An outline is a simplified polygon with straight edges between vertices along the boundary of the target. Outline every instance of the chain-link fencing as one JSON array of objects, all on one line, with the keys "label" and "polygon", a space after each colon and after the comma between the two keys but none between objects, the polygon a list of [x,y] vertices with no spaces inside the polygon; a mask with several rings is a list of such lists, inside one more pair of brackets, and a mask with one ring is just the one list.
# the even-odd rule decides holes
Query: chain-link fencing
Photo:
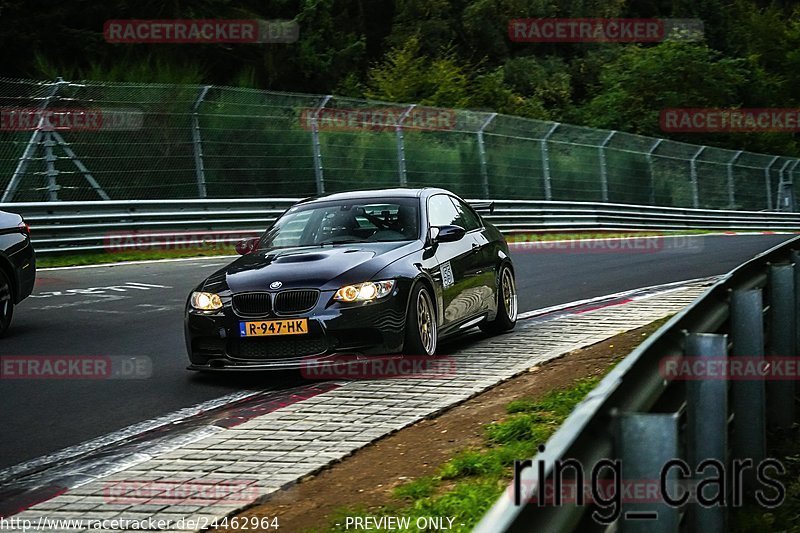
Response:
[{"label": "chain-link fencing", "polygon": [[467,197],[569,201],[592,201],[662,206],[754,210],[794,210],[791,182],[800,159],[727,150],[635,135],[490,113],[216,86],[57,81],[53,82],[0,79],[0,189],[2,202],[73,200],[270,197],[299,197],[358,188],[405,186],[441,186]]}]

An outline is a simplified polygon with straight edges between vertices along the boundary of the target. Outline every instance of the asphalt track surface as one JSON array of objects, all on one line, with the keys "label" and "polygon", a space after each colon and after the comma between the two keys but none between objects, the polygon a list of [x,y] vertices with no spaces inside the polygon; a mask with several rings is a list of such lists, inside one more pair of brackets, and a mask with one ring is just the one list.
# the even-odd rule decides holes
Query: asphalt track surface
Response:
[{"label": "asphalt track surface", "polygon": [[[293,386],[303,383],[296,374],[209,376],[186,372],[187,360],[183,336],[183,310],[188,293],[199,281],[232,259],[218,258],[42,271],[33,296],[17,307],[10,334],[0,341],[0,356],[85,355],[137,356],[150,358],[153,372],[149,379],[125,380],[22,380],[0,379],[0,469],[92,439],[127,426],[244,389],[260,390]],[[647,286],[723,274],[753,256],[791,237],[786,235],[693,236],[690,241],[662,239],[650,249],[589,249],[517,250],[514,255],[521,312]]]}]

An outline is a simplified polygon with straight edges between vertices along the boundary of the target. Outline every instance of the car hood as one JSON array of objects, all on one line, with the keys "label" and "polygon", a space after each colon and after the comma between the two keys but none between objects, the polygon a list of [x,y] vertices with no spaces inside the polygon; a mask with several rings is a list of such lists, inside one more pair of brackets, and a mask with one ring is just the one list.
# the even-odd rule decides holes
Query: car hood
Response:
[{"label": "car hood", "polygon": [[[228,289],[234,293],[253,291],[299,288],[318,288],[324,290],[336,289],[344,285],[368,280],[391,262],[422,248],[421,241],[403,242],[366,243],[269,249],[244,256],[208,278],[203,289],[212,292],[221,292]],[[281,282],[280,287],[269,287],[275,282]]]}]

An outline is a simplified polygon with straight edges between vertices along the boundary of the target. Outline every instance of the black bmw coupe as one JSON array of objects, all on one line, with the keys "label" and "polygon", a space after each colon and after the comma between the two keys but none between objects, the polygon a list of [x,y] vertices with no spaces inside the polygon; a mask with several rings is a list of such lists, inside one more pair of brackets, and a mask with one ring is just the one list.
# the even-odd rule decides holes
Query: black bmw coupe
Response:
[{"label": "black bmw coupe", "polygon": [[0,211],[0,336],[4,335],[9,329],[13,314],[14,306],[30,295],[34,287],[36,272],[35,254],[30,239],[30,229],[21,216],[17,214]]},{"label": "black bmw coupe", "polygon": [[205,279],[189,296],[185,317],[185,335],[191,370],[299,369],[310,355],[319,360],[339,354],[377,355],[384,354],[434,355],[439,340],[474,326],[495,334],[513,329],[518,315],[514,268],[504,236],[461,198],[440,188],[376,190],[341,193],[301,201],[286,211],[261,237],[241,242],[236,249],[244,256]]}]

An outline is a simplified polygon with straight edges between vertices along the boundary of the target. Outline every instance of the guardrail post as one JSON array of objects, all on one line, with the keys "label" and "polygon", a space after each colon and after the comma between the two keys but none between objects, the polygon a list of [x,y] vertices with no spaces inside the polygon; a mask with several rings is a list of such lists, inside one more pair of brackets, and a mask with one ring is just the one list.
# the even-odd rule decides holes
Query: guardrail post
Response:
[{"label": "guardrail post", "polygon": [[399,118],[396,126],[397,146],[397,154],[400,186],[403,187],[407,186],[407,174],[404,143],[404,138],[402,126],[403,122],[408,115],[416,106],[416,104],[411,104],[402,114]]},{"label": "guardrail post", "polygon": [[[754,465],[758,464],[766,457],[766,401],[765,382],[760,379],[747,380],[733,379],[731,386],[731,406],[733,414],[732,453],[734,459],[751,459]],[[732,342],[731,359],[745,358],[749,361],[764,361],[764,325],[762,289],[749,289],[747,290],[736,290],[731,293],[730,329]],[[756,488],[756,478],[754,469],[746,469],[744,473],[743,481],[746,488]]]},{"label": "guardrail post", "polygon": [[483,123],[477,131],[477,137],[481,169],[483,190],[484,198],[489,198],[489,181],[483,133],[485,129],[494,119],[497,115],[497,113],[492,113]]},{"label": "guardrail post", "polygon": [[727,183],[729,202],[729,207],[734,209],[735,203],[735,184],[733,172],[733,167],[736,162],[743,152],[743,150],[738,150],[734,155],[732,159],[728,162],[727,167]]},{"label": "guardrail post", "polygon": [[653,164],[653,155],[664,139],[657,139],[650,149],[646,155],[650,179],[650,205],[655,205],[655,176]]},{"label": "guardrail post", "polygon": [[[795,308],[794,265],[789,265],[771,265],[769,269],[769,309],[768,314],[769,336],[769,347],[768,354],[773,357],[795,357]],[[768,425],[782,428],[789,428],[795,421],[795,386],[794,379],[785,379],[767,380]]]},{"label": "guardrail post", "polygon": [[611,131],[598,148],[599,152],[601,186],[602,202],[608,202],[608,186],[607,169],[605,149],[608,144],[617,132],[615,131]]},{"label": "guardrail post", "polygon": [[795,305],[794,313],[795,321],[795,350],[794,354],[796,355],[800,354],[800,268],[797,267],[800,265],[800,251],[796,250],[792,250],[791,255],[791,262],[795,265],[794,272]]},{"label": "guardrail post", "polygon": [[[661,478],[662,470],[667,462],[679,458],[678,418],[676,414],[623,413],[619,417],[618,439],[617,446],[623,474],[622,483],[657,483]],[[630,502],[623,495],[622,510],[619,521],[619,530],[625,533],[672,533],[678,531],[680,518],[679,509],[668,505],[664,502]],[[671,487],[677,480],[677,469],[671,469],[666,472],[667,488],[672,496],[675,489]],[[648,520],[638,513],[657,513]],[[639,491],[631,491],[634,495]]]},{"label": "guardrail post", "polygon": [[550,129],[540,141],[542,164],[543,179],[545,196],[546,200],[552,200],[551,180],[549,160],[548,140],[560,125],[560,123],[554,123]]},{"label": "guardrail post", "polygon": [[696,162],[697,159],[702,153],[706,148],[706,146],[702,146],[693,156],[690,161],[690,173],[692,193],[693,203],[694,208],[699,208],[699,192],[697,171]]},{"label": "guardrail post", "polygon": [[317,193],[321,195],[325,193],[323,168],[319,135],[318,122],[318,117],[320,112],[327,104],[332,97],[331,95],[326,95],[321,102],[315,109],[311,117],[312,143],[315,177]]},{"label": "guardrail post", "polygon": [[203,156],[202,141],[200,132],[199,115],[198,110],[210,88],[209,84],[201,88],[192,108],[192,134],[197,186],[198,198],[207,198],[207,193]]},{"label": "guardrail post", "polygon": [[[686,420],[687,438],[686,443],[689,466],[694,473],[693,479],[698,482],[704,479],[711,479],[722,474],[718,467],[727,468],[728,400],[728,383],[726,379],[692,379],[686,382],[687,407]],[[687,359],[705,359],[714,361],[727,360],[727,335],[697,333],[688,335],[686,340],[685,355]],[[725,531],[726,507],[718,504],[711,506],[702,506],[696,503],[690,506],[692,530],[699,532]],[[703,487],[702,496],[710,500],[718,496],[724,498],[726,488],[712,483]],[[706,365],[710,368],[716,365]]]},{"label": "guardrail post", "polygon": [[[43,113],[35,130],[31,136],[6,188],[0,202],[11,202],[19,186],[22,177],[25,173],[28,165],[42,137],[42,127],[44,119]],[[41,109],[43,112],[49,105],[58,92],[61,86],[69,83],[58,77],[51,87],[49,92],[42,102]]]},{"label": "guardrail post", "polygon": [[772,210],[773,208],[771,193],[771,179],[770,172],[771,168],[774,164],[779,158],[779,156],[774,156],[773,158],[767,166],[764,171],[765,184],[767,205],[767,210]]}]

